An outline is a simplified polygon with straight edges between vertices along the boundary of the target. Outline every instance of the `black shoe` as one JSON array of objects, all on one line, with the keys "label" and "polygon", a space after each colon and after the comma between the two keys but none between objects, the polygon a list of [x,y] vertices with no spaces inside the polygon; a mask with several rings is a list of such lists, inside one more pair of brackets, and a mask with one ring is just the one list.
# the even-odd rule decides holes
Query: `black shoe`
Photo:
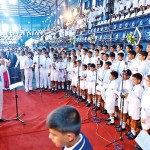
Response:
[{"label": "black shoe", "polygon": [[88,102],[86,105],[86,107],[88,107],[92,104]]},{"label": "black shoe", "polygon": [[51,90],[50,93],[54,93],[54,90]]},{"label": "black shoe", "polygon": [[115,125],[115,123],[107,122],[106,125]]},{"label": "black shoe", "polygon": [[74,95],[73,91],[70,91],[70,94],[73,95]]},{"label": "black shoe", "polygon": [[106,121],[110,121],[112,119],[108,118],[106,119],[104,120]]},{"label": "black shoe", "polygon": [[116,127],[115,125],[115,128],[120,128],[121,126],[119,123]]},{"label": "black shoe", "polygon": [[109,114],[106,112],[108,111],[104,109],[102,112],[102,114]]},{"label": "black shoe", "polygon": [[136,138],[136,136],[131,133],[129,136],[126,137],[131,140],[132,140]]},{"label": "black shoe", "polygon": [[138,145],[133,146],[135,147],[135,150],[142,150],[142,148]]},{"label": "black shoe", "polygon": [[26,92],[27,96],[29,93],[30,92]]},{"label": "black shoe", "polygon": [[74,98],[78,98],[78,96],[76,92],[74,95]]},{"label": "black shoe", "polygon": [[126,131],[125,136],[130,136],[128,135],[132,134],[130,130],[129,132],[127,132]]},{"label": "black shoe", "polygon": [[81,99],[77,102],[81,103],[79,102],[84,102],[86,100],[82,98],[83,99]]},{"label": "black shoe", "polygon": [[85,101],[84,104],[87,104],[88,102],[89,101]]},{"label": "black shoe", "polygon": [[94,110],[97,106],[94,105],[91,109]]},{"label": "black shoe", "polygon": [[114,120],[119,120],[119,118],[118,117],[114,117]]},{"label": "black shoe", "polygon": [[1,117],[0,122],[6,122],[7,120],[3,118],[2,119]]},{"label": "black shoe", "polygon": [[121,128],[116,129],[116,133],[117,132],[125,131],[126,129],[127,128],[123,128],[119,127]]},{"label": "black shoe", "polygon": [[100,110],[100,108],[96,106],[93,110],[96,111]]},{"label": "black shoe", "polygon": [[58,90],[55,90],[54,93],[58,93]]}]

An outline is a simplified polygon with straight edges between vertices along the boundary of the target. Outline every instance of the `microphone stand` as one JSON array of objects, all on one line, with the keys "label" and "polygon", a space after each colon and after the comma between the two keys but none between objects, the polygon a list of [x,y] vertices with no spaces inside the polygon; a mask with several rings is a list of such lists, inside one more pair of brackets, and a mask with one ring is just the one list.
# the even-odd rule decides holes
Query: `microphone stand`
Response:
[{"label": "microphone stand", "polygon": [[79,70],[80,70],[78,65],[78,87],[79,91],[78,96],[78,104],[80,101],[80,77]]}]

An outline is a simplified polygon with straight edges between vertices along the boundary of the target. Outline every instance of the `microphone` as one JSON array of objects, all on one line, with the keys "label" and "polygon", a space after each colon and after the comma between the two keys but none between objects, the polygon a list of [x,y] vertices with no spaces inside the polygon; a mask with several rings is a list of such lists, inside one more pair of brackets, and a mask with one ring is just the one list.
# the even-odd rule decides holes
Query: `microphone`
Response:
[{"label": "microphone", "polygon": [[128,62],[125,62],[125,70],[124,68],[125,72],[128,68]]},{"label": "microphone", "polygon": [[97,65],[100,65],[100,58],[98,58],[97,63]]}]

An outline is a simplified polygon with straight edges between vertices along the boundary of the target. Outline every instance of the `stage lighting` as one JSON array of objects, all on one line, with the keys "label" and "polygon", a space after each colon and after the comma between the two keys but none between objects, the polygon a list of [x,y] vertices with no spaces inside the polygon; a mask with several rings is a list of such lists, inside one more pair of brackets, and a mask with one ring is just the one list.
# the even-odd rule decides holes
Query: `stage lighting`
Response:
[{"label": "stage lighting", "polygon": [[73,12],[69,11],[67,13],[66,11],[65,17],[68,21],[72,19],[72,13]]}]

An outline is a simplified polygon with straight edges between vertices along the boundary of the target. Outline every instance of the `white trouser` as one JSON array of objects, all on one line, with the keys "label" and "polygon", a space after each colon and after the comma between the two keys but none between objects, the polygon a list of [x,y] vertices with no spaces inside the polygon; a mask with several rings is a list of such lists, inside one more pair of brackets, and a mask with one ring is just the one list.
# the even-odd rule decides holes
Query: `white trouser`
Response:
[{"label": "white trouser", "polygon": [[46,89],[48,85],[49,89],[51,85],[50,82],[50,77],[47,75],[51,72],[50,71],[49,69],[44,69],[43,73],[44,72],[43,76],[44,74],[43,78],[44,76],[44,86]]},{"label": "white trouser", "polygon": [[[44,73],[43,69],[40,69],[40,73],[39,70],[36,69],[35,72],[36,86],[36,88],[41,88],[43,88],[44,80]],[[39,86],[39,82],[40,82],[40,87]],[[40,74],[40,78],[39,76]],[[40,81],[39,81],[39,80],[40,80]]]},{"label": "white trouser", "polygon": [[33,74],[32,69],[25,69],[25,91],[28,92],[30,90],[32,90],[32,84]]},{"label": "white trouser", "polygon": [[2,86],[2,82],[0,82],[0,118],[2,118],[2,114],[3,102],[3,93]]}]

